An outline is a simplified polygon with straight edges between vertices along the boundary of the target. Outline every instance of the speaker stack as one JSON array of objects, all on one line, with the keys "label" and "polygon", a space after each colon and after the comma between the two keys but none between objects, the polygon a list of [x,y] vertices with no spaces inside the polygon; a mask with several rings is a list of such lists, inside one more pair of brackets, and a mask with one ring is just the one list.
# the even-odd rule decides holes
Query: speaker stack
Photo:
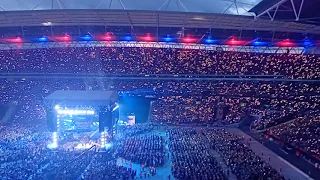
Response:
[{"label": "speaker stack", "polygon": [[57,130],[57,120],[55,112],[51,110],[48,110],[47,113],[47,125],[50,132],[56,132]]},{"label": "speaker stack", "polygon": [[99,114],[99,131],[100,133],[104,131],[106,127],[109,132],[112,128],[113,124],[112,116],[112,112],[110,111],[100,111]]}]

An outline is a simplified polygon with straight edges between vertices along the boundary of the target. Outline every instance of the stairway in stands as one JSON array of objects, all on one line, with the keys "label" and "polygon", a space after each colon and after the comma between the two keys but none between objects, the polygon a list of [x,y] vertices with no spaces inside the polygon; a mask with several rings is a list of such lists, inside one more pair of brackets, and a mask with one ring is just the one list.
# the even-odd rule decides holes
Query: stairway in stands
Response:
[{"label": "stairway in stands", "polygon": [[4,105],[0,105],[0,123],[5,123],[9,121],[16,110],[17,109],[17,105],[15,104],[6,104]]}]

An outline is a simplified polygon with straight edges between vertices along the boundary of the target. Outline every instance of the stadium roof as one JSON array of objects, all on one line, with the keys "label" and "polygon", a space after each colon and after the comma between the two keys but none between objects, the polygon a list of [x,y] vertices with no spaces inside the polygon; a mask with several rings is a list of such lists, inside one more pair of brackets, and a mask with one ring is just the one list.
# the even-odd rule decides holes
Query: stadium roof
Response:
[{"label": "stadium roof", "polygon": [[315,25],[303,24],[292,22],[271,21],[268,19],[259,19],[259,21],[255,21],[252,17],[202,13],[186,13],[170,12],[148,11],[134,11],[112,10],[53,10],[49,11],[22,11],[0,12],[0,27],[25,26],[42,26],[49,21],[51,26],[78,26],[82,25],[101,26],[117,26],[150,27],[168,27],[191,28],[201,28],[224,29],[249,30],[268,31],[291,32],[318,34],[320,33],[320,27]]},{"label": "stadium roof", "polygon": [[113,91],[69,91],[59,90],[54,92],[45,98],[45,102],[49,104],[55,103],[53,104],[70,105],[74,105],[101,106],[107,106],[117,101],[118,97],[117,93]]},{"label": "stadium roof", "polygon": [[[65,33],[71,35],[75,33],[79,35],[86,33],[105,32],[111,32],[117,35],[131,33],[134,26],[134,33],[149,33],[158,35],[177,34],[188,34],[195,35],[200,37],[204,34],[209,34],[215,37],[227,38],[231,36],[237,36],[241,38],[261,38],[266,40],[283,39],[287,38],[300,40],[305,38],[306,34],[312,39],[317,40],[320,36],[320,25],[316,24],[303,23],[288,19],[275,18],[271,21],[269,17],[265,14],[258,19],[253,19],[259,12],[253,9],[268,1],[256,0],[133,0],[37,0],[0,0],[0,36],[4,37],[27,36],[36,36],[61,35]],[[283,2],[291,0],[272,0],[274,2]],[[301,0],[293,0],[291,1],[303,1]]]},{"label": "stadium roof", "polygon": [[313,24],[320,25],[320,12],[319,10],[320,0],[263,0],[254,7],[248,12],[250,12],[254,13],[257,17],[264,17],[272,19],[270,20],[292,21],[296,21],[302,23]]},{"label": "stadium roof", "polygon": [[164,11],[187,12],[217,13],[239,15],[251,15],[247,11],[252,8],[262,0],[133,0],[66,0],[1,0],[0,3],[0,8],[4,11],[36,10],[66,9],[116,9],[135,10]]}]

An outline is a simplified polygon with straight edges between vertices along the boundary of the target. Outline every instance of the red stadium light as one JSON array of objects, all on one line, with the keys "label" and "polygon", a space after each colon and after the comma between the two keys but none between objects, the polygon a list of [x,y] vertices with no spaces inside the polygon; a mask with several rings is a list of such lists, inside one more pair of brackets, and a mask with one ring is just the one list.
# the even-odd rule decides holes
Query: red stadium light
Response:
[{"label": "red stadium light", "polygon": [[96,41],[97,40],[104,41],[112,41],[116,40],[116,37],[112,34],[114,33],[108,32],[107,32],[103,35],[99,35],[95,36]]},{"label": "red stadium light", "polygon": [[63,40],[66,41],[70,41],[71,39],[72,38],[68,35],[66,33],[64,37],[63,35]]},{"label": "red stadium light", "polygon": [[112,36],[106,35],[108,36],[102,36],[101,39],[105,41],[111,41],[115,39],[113,36]]},{"label": "red stadium light", "polygon": [[146,36],[139,38],[140,39],[143,41],[148,42],[154,41],[154,37],[151,36],[150,33],[147,33]]},{"label": "red stadium light", "polygon": [[10,43],[23,43],[23,39],[21,37],[17,37],[15,38],[11,38],[3,39],[6,41]]},{"label": "red stadium light", "polygon": [[182,39],[182,42],[185,43],[193,43],[197,40],[195,39],[190,37],[186,37]]},{"label": "red stadium light", "polygon": [[50,38],[51,39],[55,40],[56,41],[63,41],[68,42],[72,40],[70,36],[67,34],[63,35],[65,36],[58,36]]},{"label": "red stadium light", "polygon": [[114,33],[108,32],[106,34],[102,39],[106,41],[110,41],[115,40],[115,38],[113,34]]},{"label": "red stadium light", "polygon": [[277,43],[278,46],[286,47],[290,47],[295,46],[297,45],[293,42],[289,40],[291,39],[286,39]]},{"label": "red stadium light", "polygon": [[143,38],[145,39],[143,40],[148,41],[152,41],[152,37],[148,36],[147,36]]},{"label": "red stadium light", "polygon": [[236,40],[233,38],[231,39],[227,41],[226,40],[226,44],[231,45],[242,45],[247,44],[247,41],[237,40]]}]

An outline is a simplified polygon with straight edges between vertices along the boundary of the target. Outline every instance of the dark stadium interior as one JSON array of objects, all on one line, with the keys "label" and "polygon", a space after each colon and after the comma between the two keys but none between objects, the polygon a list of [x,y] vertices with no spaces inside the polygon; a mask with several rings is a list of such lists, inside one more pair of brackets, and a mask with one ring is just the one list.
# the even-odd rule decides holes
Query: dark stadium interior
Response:
[{"label": "dark stadium interior", "polygon": [[145,1],[111,0],[63,0],[41,1],[31,0],[27,2],[0,2],[0,180],[136,180],[140,179],[159,180],[320,180],[320,32],[318,0],[218,0],[212,1],[200,0],[194,1],[174,0]]}]

